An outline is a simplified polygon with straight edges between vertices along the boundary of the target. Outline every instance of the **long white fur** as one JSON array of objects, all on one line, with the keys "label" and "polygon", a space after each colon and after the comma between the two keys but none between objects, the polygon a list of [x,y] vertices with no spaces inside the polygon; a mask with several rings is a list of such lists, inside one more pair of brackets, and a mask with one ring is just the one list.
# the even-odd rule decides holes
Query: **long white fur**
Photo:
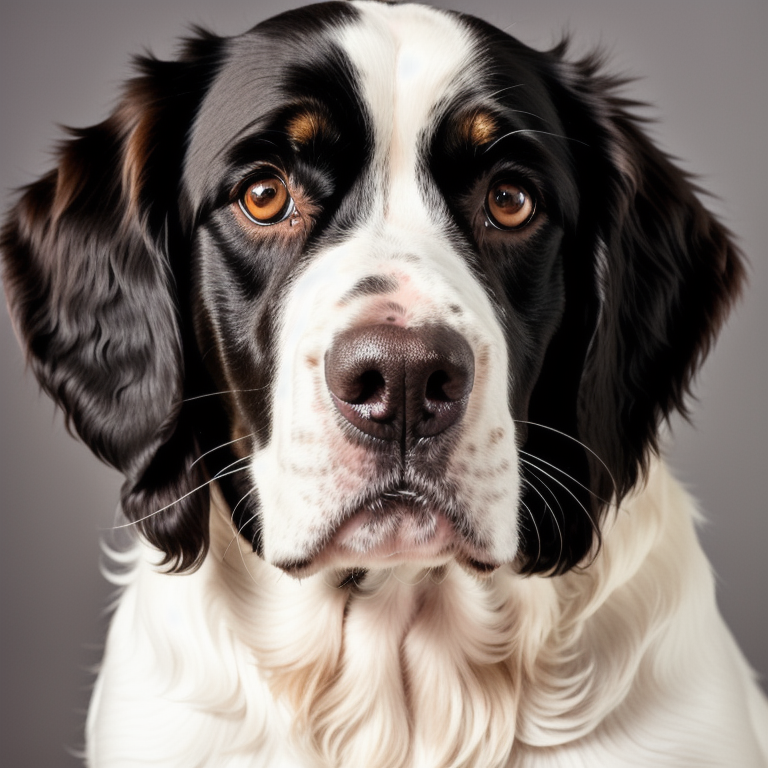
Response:
[{"label": "long white fur", "polygon": [[[477,379],[452,467],[477,529],[493,543],[488,555],[509,563],[517,550],[517,534],[507,517],[520,495],[513,422],[507,410],[506,347],[492,305],[443,231],[445,212],[427,204],[418,192],[415,146],[437,103],[470,69],[461,66],[475,54],[463,30],[446,15],[419,7],[358,4],[364,19],[337,36],[362,75],[368,105],[377,127],[375,167],[381,180],[369,200],[371,215],[347,241],[315,256],[287,292],[279,339],[274,437],[253,459],[251,473],[263,506],[265,559],[257,557],[237,534],[214,488],[210,551],[199,572],[175,577],[157,572],[158,554],[140,543],[113,621],[87,724],[89,766],[93,768],[133,768],[140,765],[174,768],[499,768],[671,766],[751,768],[768,765],[768,706],[716,609],[712,574],[695,535],[695,505],[658,460],[653,463],[647,483],[608,516],[602,547],[590,564],[560,577],[520,576],[505,566],[487,578],[471,576],[452,561],[434,568],[411,564],[370,570],[360,585],[339,586],[339,574],[327,569],[302,580],[291,579],[269,562],[303,555],[339,522],[339,509],[364,489],[369,477],[366,452],[337,436],[320,362],[335,334],[356,323],[381,321],[385,299],[367,297],[344,304],[339,298],[370,273],[396,278],[399,288],[386,299],[403,307],[400,324],[448,323],[468,339],[476,359]],[[428,22],[433,48],[425,50],[420,28]],[[461,307],[460,318],[445,314],[450,303]]]},{"label": "long white fur", "polygon": [[291,579],[249,551],[237,536],[220,502],[214,506],[211,552],[200,571],[188,576],[167,576],[155,570],[156,553],[140,544],[133,576],[116,612],[88,722],[88,757],[90,766],[161,766],[403,768],[584,766],[589,768],[635,766],[764,766],[768,760],[768,708],[716,608],[713,578],[695,534],[696,507],[659,461],[645,486],[611,516],[600,552],[590,567],[555,578],[520,577],[505,567],[487,579],[474,578],[455,565],[433,570],[405,566],[370,573],[359,588],[337,586],[330,574],[320,573],[302,581]]}]

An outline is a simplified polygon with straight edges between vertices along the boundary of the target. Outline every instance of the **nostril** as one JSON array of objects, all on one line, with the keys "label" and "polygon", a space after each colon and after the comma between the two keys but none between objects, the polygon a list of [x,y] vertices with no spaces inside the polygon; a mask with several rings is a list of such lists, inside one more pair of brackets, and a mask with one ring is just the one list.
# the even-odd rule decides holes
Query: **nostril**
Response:
[{"label": "nostril", "polygon": [[441,402],[450,402],[458,398],[452,397],[449,393],[451,389],[451,377],[445,370],[439,370],[432,373],[427,380],[425,392],[425,398],[430,401]]},{"label": "nostril", "polygon": [[360,375],[349,392],[350,396],[343,398],[348,402],[355,404],[369,403],[381,401],[385,398],[386,390],[386,382],[381,372],[374,370],[367,370]]},{"label": "nostril", "polygon": [[353,413],[355,417],[380,423],[386,423],[392,420],[393,416],[389,400],[385,378],[379,370],[366,370],[349,383],[342,398],[339,394],[335,395],[338,401],[337,406],[347,418]]}]

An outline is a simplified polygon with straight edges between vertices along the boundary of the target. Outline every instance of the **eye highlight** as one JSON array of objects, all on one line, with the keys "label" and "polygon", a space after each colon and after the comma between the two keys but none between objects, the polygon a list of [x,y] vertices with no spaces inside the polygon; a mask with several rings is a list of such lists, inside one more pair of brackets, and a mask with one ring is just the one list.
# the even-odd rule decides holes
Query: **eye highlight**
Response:
[{"label": "eye highlight", "polygon": [[294,202],[283,179],[272,171],[249,181],[245,186],[238,199],[241,210],[255,224],[265,226],[278,223],[289,217],[294,212]]},{"label": "eye highlight", "polygon": [[518,184],[506,181],[500,181],[493,184],[489,190],[485,205],[486,213],[491,224],[495,227],[502,230],[510,230],[519,229],[527,225],[533,218],[536,208],[535,199],[522,187]]}]

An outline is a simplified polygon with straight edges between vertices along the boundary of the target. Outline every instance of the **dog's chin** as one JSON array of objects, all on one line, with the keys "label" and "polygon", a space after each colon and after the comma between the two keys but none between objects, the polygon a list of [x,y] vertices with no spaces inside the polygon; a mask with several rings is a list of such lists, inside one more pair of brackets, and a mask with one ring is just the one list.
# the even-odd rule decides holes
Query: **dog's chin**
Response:
[{"label": "dog's chin", "polygon": [[322,570],[356,572],[407,565],[418,568],[435,569],[453,561],[475,574],[488,574],[497,568],[498,564],[488,562],[464,541],[446,515],[437,509],[422,508],[416,509],[406,504],[388,507],[385,513],[380,510],[368,507],[360,509],[344,521],[332,534],[314,556],[302,561],[277,566],[293,576],[304,577]]},{"label": "dog's chin", "polygon": [[430,565],[436,565],[450,558],[458,543],[454,527],[442,513],[429,510],[420,510],[416,512],[405,507],[389,509],[383,517],[373,510],[365,509],[356,513],[339,527],[320,554],[320,560],[332,567],[372,567],[404,562],[423,562]]}]

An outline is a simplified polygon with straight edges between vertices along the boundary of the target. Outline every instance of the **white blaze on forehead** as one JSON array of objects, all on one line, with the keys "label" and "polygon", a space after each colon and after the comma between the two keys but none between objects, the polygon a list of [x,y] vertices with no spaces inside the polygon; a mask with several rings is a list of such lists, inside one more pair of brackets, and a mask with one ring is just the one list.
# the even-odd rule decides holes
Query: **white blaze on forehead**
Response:
[{"label": "white blaze on forehead", "polygon": [[393,5],[354,2],[362,14],[359,21],[340,30],[339,42],[360,74],[362,93],[372,118],[375,144],[375,166],[389,168],[393,194],[400,180],[412,179],[417,167],[419,140],[425,129],[436,124],[435,110],[452,96],[471,84],[475,49],[471,35],[454,17],[444,12],[418,5]]}]

